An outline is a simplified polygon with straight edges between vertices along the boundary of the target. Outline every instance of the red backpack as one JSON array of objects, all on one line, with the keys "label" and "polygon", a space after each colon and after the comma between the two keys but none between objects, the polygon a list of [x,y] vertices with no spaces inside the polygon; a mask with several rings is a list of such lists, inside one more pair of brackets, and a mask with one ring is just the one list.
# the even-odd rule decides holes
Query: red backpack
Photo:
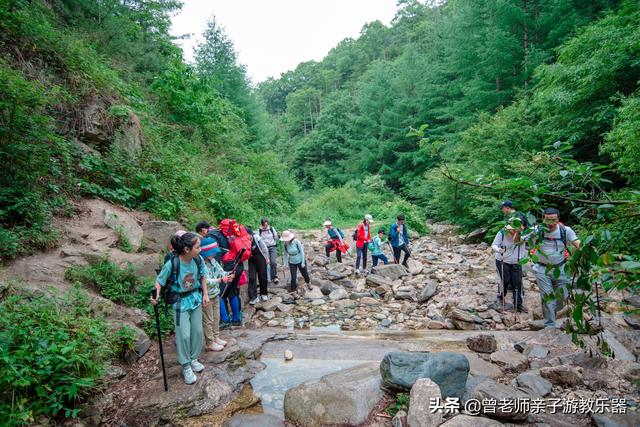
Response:
[{"label": "red backpack", "polygon": [[235,219],[225,219],[220,222],[219,227],[220,232],[226,237],[229,245],[229,251],[222,256],[223,263],[227,263],[235,261],[237,256],[242,252],[242,254],[238,260],[239,262],[243,262],[249,259],[251,255],[251,237],[247,232],[243,225],[239,224]]}]

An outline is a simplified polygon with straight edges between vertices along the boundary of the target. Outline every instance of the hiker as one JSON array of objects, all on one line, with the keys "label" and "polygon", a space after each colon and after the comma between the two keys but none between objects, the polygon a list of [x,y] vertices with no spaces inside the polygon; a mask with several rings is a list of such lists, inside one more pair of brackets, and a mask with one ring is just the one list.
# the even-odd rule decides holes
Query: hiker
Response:
[{"label": "hiker", "polygon": [[[234,277],[224,270],[215,258],[215,253],[212,243],[216,241],[211,237],[204,237],[201,242],[201,250],[200,255],[204,260],[208,271],[207,280],[207,287],[210,304],[203,308],[203,328],[205,340],[205,349],[208,351],[222,351],[228,342],[219,338],[220,308],[219,298],[220,290],[220,284],[230,282]],[[210,249],[203,249],[206,247]]]},{"label": "hiker", "polygon": [[220,328],[223,329],[232,326],[242,326],[242,320],[241,301],[239,295],[239,288],[241,281],[246,279],[246,273],[243,274],[244,270],[244,262],[250,258],[251,254],[251,239],[243,226],[233,219],[225,219],[220,222],[219,228],[212,231],[213,237],[217,240],[221,252],[220,256],[221,264],[226,272],[233,274],[233,278],[231,282],[221,284],[220,303]]},{"label": "hiker", "polygon": [[[168,286],[169,298],[175,311],[174,319],[175,337],[178,357],[178,361],[182,367],[183,377],[186,384],[193,384],[198,379],[194,373],[202,372],[205,368],[197,359],[202,349],[202,307],[210,304],[206,282],[207,268],[203,260],[200,256],[200,237],[193,233],[186,233],[181,236],[173,236],[172,245],[175,251],[175,255],[165,263],[156,280],[156,295],[163,295],[162,288]],[[158,304],[158,298],[150,298],[153,305]]]},{"label": "hiker", "polygon": [[[251,227],[246,227],[247,232],[251,237],[251,256],[248,261],[248,282],[249,304],[254,305],[260,301],[268,301],[268,296],[267,286],[268,280],[268,269],[269,251],[267,246],[258,233],[254,233]],[[258,297],[256,275],[260,285],[260,295]]]},{"label": "hiker", "polygon": [[393,252],[394,260],[397,265],[400,261],[400,256],[403,251],[404,253],[404,257],[402,263],[403,266],[407,267],[407,261],[410,256],[408,245],[409,241],[405,224],[405,218],[403,214],[399,214],[397,217],[397,222],[391,225],[389,235],[391,242]]},{"label": "hiker", "polygon": [[282,233],[280,240],[284,242],[284,249],[283,254],[284,260],[284,264],[289,266],[291,278],[291,289],[294,299],[298,297],[297,286],[297,271],[299,270],[303,277],[307,285],[307,288],[310,289],[310,280],[306,264],[304,248],[301,242],[297,239],[292,231],[287,230]]},{"label": "hiker", "polygon": [[501,203],[501,209],[507,221],[512,218],[516,218],[519,219],[524,230],[529,226],[526,216],[522,213],[517,211],[513,208],[513,203],[511,200],[507,200]]},{"label": "hiker", "polygon": [[362,262],[363,273],[368,273],[366,268],[367,264],[367,253],[368,245],[371,241],[370,227],[373,220],[372,216],[370,214],[366,214],[362,222],[358,226],[356,232],[356,274],[360,274],[360,262]]},{"label": "hiker", "polygon": [[382,261],[384,265],[388,265],[388,259],[384,254],[382,249],[382,245],[388,241],[383,237],[387,234],[384,229],[380,228],[377,234],[369,245],[369,249],[371,250],[372,260],[372,265],[374,269],[377,265],[378,261]]},{"label": "hiker", "polygon": [[333,226],[331,220],[327,219],[323,224],[327,231],[329,239],[325,246],[325,251],[327,258],[330,258],[330,253],[335,251],[337,260],[340,264],[342,261],[342,254],[346,254],[349,248],[349,246],[344,239],[344,232],[340,229]]},{"label": "hiker", "polygon": [[500,280],[498,291],[498,302],[505,303],[503,298],[509,288],[513,293],[513,308],[519,312],[526,312],[523,306],[522,282],[523,278],[522,266],[519,261],[527,255],[526,241],[521,236],[524,227],[512,218],[506,226],[506,227],[498,231],[493,241],[491,246],[495,253],[496,262],[496,266]]},{"label": "hiker", "polygon": [[557,302],[556,298],[545,300],[550,295],[555,293],[556,289],[560,289],[564,299],[568,297],[567,283],[571,282],[565,271],[565,264],[569,257],[568,244],[576,248],[580,248],[580,242],[574,230],[560,222],[560,213],[558,209],[550,207],[544,210],[543,217],[544,226],[537,226],[534,231],[533,236],[536,246],[540,248],[538,252],[535,247],[530,251],[536,262],[533,269],[535,273],[537,285],[539,289],[542,301],[542,309],[545,320],[545,328],[555,328]]},{"label": "hiker", "polygon": [[219,264],[221,261],[221,251],[217,240],[214,236],[216,229],[210,225],[207,221],[201,221],[196,225],[195,230],[204,240],[205,236],[210,238],[205,246],[204,242],[201,243],[202,247],[201,248],[202,251],[211,251],[214,257]]},{"label": "hiker", "polygon": [[280,283],[277,274],[277,242],[279,239],[279,235],[275,229],[270,224],[268,218],[261,218],[261,225],[259,232],[260,237],[266,245],[268,249],[269,276],[269,280],[275,284]]}]

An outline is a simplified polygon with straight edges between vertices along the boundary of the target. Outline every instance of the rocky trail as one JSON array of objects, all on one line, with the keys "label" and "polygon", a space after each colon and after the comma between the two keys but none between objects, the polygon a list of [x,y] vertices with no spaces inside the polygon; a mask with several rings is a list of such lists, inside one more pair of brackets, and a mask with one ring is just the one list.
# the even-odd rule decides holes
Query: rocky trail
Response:
[{"label": "rocky trail", "polygon": [[[419,426],[434,425],[590,425],[609,426],[640,425],[637,413],[640,344],[639,317],[623,313],[628,304],[640,306],[633,298],[613,294],[603,300],[603,332],[597,337],[584,337],[585,348],[579,348],[560,330],[542,330],[540,299],[532,272],[527,272],[524,280],[526,313],[514,314],[511,305],[495,305],[498,281],[491,249],[444,224],[430,224],[431,234],[412,240],[409,269],[396,265],[379,266],[366,276],[354,274],[354,256],[346,255],[341,264],[325,257],[322,230],[295,232],[305,245],[312,284],[294,303],[287,289],[288,272],[279,271],[280,286],[269,286],[270,301],[251,306],[244,303],[244,325],[226,330],[221,334],[230,343],[223,352],[201,354],[206,369],[193,387],[183,384],[171,336],[164,342],[170,390],[164,393],[157,345],[140,328],[148,316],[142,311],[113,303],[87,288],[94,309],[115,324],[126,323],[137,330],[136,357],[111,367],[103,388],[83,409],[80,425],[140,426],[153,425],[228,426],[315,425]],[[55,220],[63,235],[60,248],[16,260],[0,271],[0,282],[27,294],[62,291],[72,286],[63,278],[66,267],[84,265],[106,255],[120,264],[130,262],[139,274],[152,276],[169,235],[182,226],[176,222],[156,221],[145,213],[127,211],[96,199],[82,201],[76,206],[77,216]],[[431,414],[427,407],[431,398],[449,396],[469,400],[536,399],[548,402],[590,402],[600,399],[609,403],[609,412],[597,414],[570,408],[565,413],[549,414],[514,407],[508,414],[484,405],[474,414]],[[394,397],[389,391],[411,393],[410,410],[392,419],[383,409]],[[134,252],[122,252],[116,242],[125,234]],[[626,414],[611,413],[618,400],[624,398]],[[607,343],[614,358],[601,354],[599,340]],[[284,361],[284,352],[290,352],[294,360]],[[246,303],[246,286],[241,293]]]}]

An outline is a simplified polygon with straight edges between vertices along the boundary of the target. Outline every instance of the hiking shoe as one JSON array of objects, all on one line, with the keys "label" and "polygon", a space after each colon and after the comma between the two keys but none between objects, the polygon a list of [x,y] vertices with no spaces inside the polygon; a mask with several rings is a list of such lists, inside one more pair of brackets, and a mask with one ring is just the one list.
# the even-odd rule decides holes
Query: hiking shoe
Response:
[{"label": "hiking shoe", "polygon": [[187,365],[189,366],[183,367],[183,377],[186,384],[191,385],[189,384],[194,384],[197,380],[197,378],[190,365]]},{"label": "hiking shoe", "polygon": [[360,270],[358,269],[356,269],[355,272],[356,275],[360,275]]},{"label": "hiking shoe", "polygon": [[232,321],[231,325],[234,326],[242,326],[242,321]]},{"label": "hiking shoe", "polygon": [[276,277],[273,281],[273,283],[278,284],[279,283],[279,279],[277,278]]},{"label": "hiking shoe", "polygon": [[260,297],[261,301],[265,302],[269,300],[269,296],[267,295],[261,295]]},{"label": "hiking shoe", "polygon": [[223,346],[223,347],[227,345],[227,341],[223,340],[219,338],[217,338],[214,340],[215,344],[217,344]]},{"label": "hiking shoe", "polygon": [[216,352],[221,351],[224,349],[224,346],[215,342],[205,347],[207,351],[212,351]]},{"label": "hiking shoe", "polygon": [[522,313],[528,313],[528,310],[524,307],[519,307],[518,309],[517,307],[517,312]]},{"label": "hiking shoe", "polygon": [[231,326],[231,322],[228,322],[220,321],[219,325],[219,329],[221,330],[229,328]]},{"label": "hiking shoe", "polygon": [[192,368],[194,372],[198,373],[203,371],[205,368],[205,366],[196,359],[196,360],[191,361],[191,368]]},{"label": "hiking shoe", "polygon": [[250,306],[251,305],[254,305],[258,303],[259,302],[259,298],[257,297],[249,301]]}]

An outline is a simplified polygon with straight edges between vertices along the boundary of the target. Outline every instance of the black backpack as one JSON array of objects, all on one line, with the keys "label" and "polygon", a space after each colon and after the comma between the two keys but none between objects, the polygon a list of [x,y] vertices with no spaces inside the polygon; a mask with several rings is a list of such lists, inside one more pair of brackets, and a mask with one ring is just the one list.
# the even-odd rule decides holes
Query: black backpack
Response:
[{"label": "black backpack", "polygon": [[[172,290],[171,287],[174,283],[178,281],[180,270],[180,261],[179,256],[174,250],[165,255],[163,265],[160,269],[156,270],[159,274],[162,268],[167,262],[171,262],[171,272],[164,286],[161,287],[160,294],[160,299],[164,302],[165,306],[168,306],[179,301],[182,296],[197,291],[202,291],[201,287],[183,293],[179,293]],[[197,265],[198,273],[198,277],[200,277],[204,269],[204,262],[201,256],[199,256],[195,259]]]}]

